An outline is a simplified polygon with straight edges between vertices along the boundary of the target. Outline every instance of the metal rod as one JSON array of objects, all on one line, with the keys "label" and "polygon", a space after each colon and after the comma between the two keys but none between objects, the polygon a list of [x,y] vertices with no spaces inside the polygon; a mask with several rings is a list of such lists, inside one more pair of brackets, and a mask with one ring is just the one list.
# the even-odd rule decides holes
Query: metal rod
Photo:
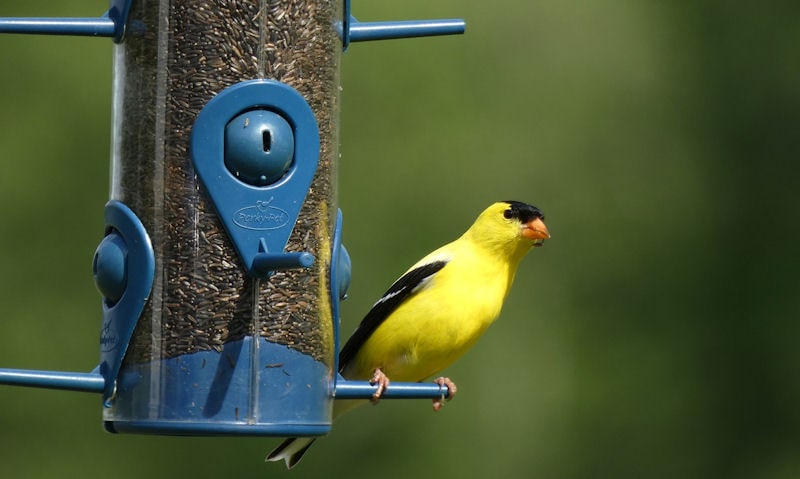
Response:
[{"label": "metal rod", "polygon": [[115,22],[110,18],[106,17],[88,18],[11,18],[0,18],[0,33],[10,33],[58,35],[93,36],[102,37],[115,37],[117,33]]},{"label": "metal rod", "polygon": [[[449,397],[449,391],[447,386],[440,386],[434,383],[410,383],[392,382],[388,388],[384,391],[381,397],[383,399],[428,399],[445,398]],[[334,395],[336,399],[370,399],[378,387],[366,381],[347,381],[340,378],[336,383],[335,391]]]},{"label": "metal rod", "polygon": [[87,392],[102,393],[105,385],[105,380],[102,375],[96,372],[85,373],[29,370],[19,369],[0,369],[0,385],[7,385],[22,386]]},{"label": "metal rod", "polygon": [[262,252],[255,255],[251,269],[253,273],[259,276],[266,276],[268,273],[283,270],[302,268],[310,268],[314,263],[315,259],[313,255],[307,252],[271,253]]},{"label": "metal rod", "polygon": [[427,20],[415,21],[364,22],[359,22],[351,16],[349,27],[349,41],[354,42],[376,40],[405,38],[459,34],[463,34],[465,30],[465,21],[461,19]]}]

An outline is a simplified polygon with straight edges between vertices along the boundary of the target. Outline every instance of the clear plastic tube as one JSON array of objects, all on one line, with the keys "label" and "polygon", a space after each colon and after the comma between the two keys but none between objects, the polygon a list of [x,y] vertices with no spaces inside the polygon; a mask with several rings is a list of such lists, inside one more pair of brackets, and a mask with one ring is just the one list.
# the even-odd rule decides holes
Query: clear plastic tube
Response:
[{"label": "clear plastic tube", "polygon": [[[123,379],[115,404],[104,413],[113,430],[148,428],[182,433],[225,433],[214,425],[239,424],[262,425],[253,433],[282,434],[279,423],[325,423],[330,417],[328,385],[333,374],[334,353],[333,329],[327,280],[336,207],[336,167],[338,156],[339,66],[342,45],[335,28],[341,14],[341,2],[331,0],[255,1],[240,0],[216,1],[163,0],[133,3],[125,41],[115,47],[113,142],[111,197],[128,205],[142,221],[154,245],[156,272],[152,295],[138,324],[123,365]],[[309,251],[317,258],[313,268],[278,272],[266,280],[254,281],[247,274],[193,168],[188,147],[193,121],[205,104],[219,92],[236,83],[255,78],[268,78],[283,82],[299,92],[315,112],[322,146],[317,172],[287,246],[287,251]],[[233,387],[242,388],[243,404],[226,413],[213,414],[207,400],[202,411],[181,414],[191,393],[176,393],[174,373],[172,367],[179,362],[193,380],[217,381],[223,360],[229,362]],[[283,405],[269,394],[279,389],[252,392],[277,371],[284,390],[298,385],[285,378],[304,375],[280,370],[295,356],[313,362],[314,377],[299,380],[313,383],[322,411],[274,411]],[[250,379],[245,386],[233,384],[246,370]],[[216,373],[193,371],[215,363]],[[219,383],[198,386],[205,392]],[[268,359],[275,350],[281,358]]]}]

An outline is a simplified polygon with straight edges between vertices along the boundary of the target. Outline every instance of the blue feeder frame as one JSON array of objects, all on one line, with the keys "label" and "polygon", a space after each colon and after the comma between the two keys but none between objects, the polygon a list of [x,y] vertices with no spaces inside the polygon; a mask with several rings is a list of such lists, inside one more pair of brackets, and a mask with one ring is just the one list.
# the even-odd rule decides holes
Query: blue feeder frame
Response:
[{"label": "blue feeder frame", "polygon": [[[209,102],[195,121],[191,144],[195,166],[250,276],[267,277],[278,269],[310,267],[316,259],[310,253],[283,252],[315,170],[319,152],[319,136],[314,116],[300,94],[287,85],[271,80],[251,80],[229,87]],[[167,403],[160,406],[163,413],[159,420],[105,421],[109,432],[257,435],[321,435],[330,431],[329,412],[319,413],[319,405],[334,399],[369,399],[377,388],[365,381],[349,381],[336,374],[322,382],[318,379],[329,373],[315,369],[327,368],[304,355],[264,340],[257,335],[226,343],[223,353],[213,351],[184,355],[161,362],[160,370],[172,379]],[[105,237],[96,250],[93,265],[94,279],[103,296],[103,322],[100,345],[100,363],[91,373],[0,369],[0,384],[101,393],[105,409],[114,407],[120,417],[138,418],[136,402],[122,393],[136,390],[137,385],[150,380],[152,372],[147,365],[122,368],[129,342],[153,286],[154,254],[148,233],[137,217],[126,205],[113,199],[105,207]],[[248,157],[232,166],[222,159],[227,155],[223,132],[235,115],[254,111],[276,131],[290,131],[277,140],[290,139],[293,162],[279,162],[277,183],[258,174],[247,180]],[[0,18],[0,33],[46,34],[109,37],[116,43],[123,43],[127,29],[138,28],[127,21],[133,0],[111,0],[109,10],[99,18]],[[342,22],[336,26],[344,50],[352,42],[464,33],[465,22],[460,19],[393,22],[358,22],[350,13],[350,0],[343,0]],[[339,300],[345,296],[350,277],[350,259],[341,243],[342,215],[338,213],[333,237],[329,281],[335,351],[339,348]],[[383,398],[437,398],[449,395],[446,386],[396,382],[383,393]],[[250,408],[278,408],[286,411],[282,421],[250,427],[240,422],[240,410],[232,404],[249,404]],[[262,207],[280,215],[281,226],[271,228],[256,228],[236,222],[236,212]],[[284,391],[280,376],[287,373],[282,365],[292,365],[294,375],[308,374],[307,390]],[[249,357],[267,358],[277,366],[253,376]],[[216,367],[224,358],[232,368]],[[197,383],[210,384],[208,388],[198,392]],[[216,422],[207,425],[208,416],[216,416]]]}]

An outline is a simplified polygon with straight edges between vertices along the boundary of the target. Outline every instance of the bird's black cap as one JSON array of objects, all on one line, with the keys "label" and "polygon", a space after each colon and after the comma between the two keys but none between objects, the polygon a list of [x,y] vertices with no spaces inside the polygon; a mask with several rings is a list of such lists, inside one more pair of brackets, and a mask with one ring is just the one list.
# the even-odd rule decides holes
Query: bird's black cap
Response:
[{"label": "bird's black cap", "polygon": [[508,219],[513,218],[519,219],[521,223],[526,223],[536,218],[544,219],[544,215],[541,210],[534,206],[522,202],[510,200],[507,200],[503,202],[508,204],[509,208],[504,211],[504,217]]}]

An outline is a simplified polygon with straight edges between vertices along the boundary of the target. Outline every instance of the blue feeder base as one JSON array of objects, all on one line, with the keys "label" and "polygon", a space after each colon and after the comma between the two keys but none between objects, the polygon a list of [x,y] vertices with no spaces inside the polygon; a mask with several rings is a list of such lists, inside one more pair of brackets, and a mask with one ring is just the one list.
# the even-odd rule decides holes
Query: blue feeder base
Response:
[{"label": "blue feeder base", "polygon": [[257,348],[253,348],[253,338],[248,336],[241,340],[227,343],[222,351],[205,351],[164,360],[125,366],[121,371],[117,394],[111,406],[104,411],[105,428],[110,432],[180,435],[314,436],[327,434],[331,427],[332,397],[332,368],[287,347],[258,338]]}]

